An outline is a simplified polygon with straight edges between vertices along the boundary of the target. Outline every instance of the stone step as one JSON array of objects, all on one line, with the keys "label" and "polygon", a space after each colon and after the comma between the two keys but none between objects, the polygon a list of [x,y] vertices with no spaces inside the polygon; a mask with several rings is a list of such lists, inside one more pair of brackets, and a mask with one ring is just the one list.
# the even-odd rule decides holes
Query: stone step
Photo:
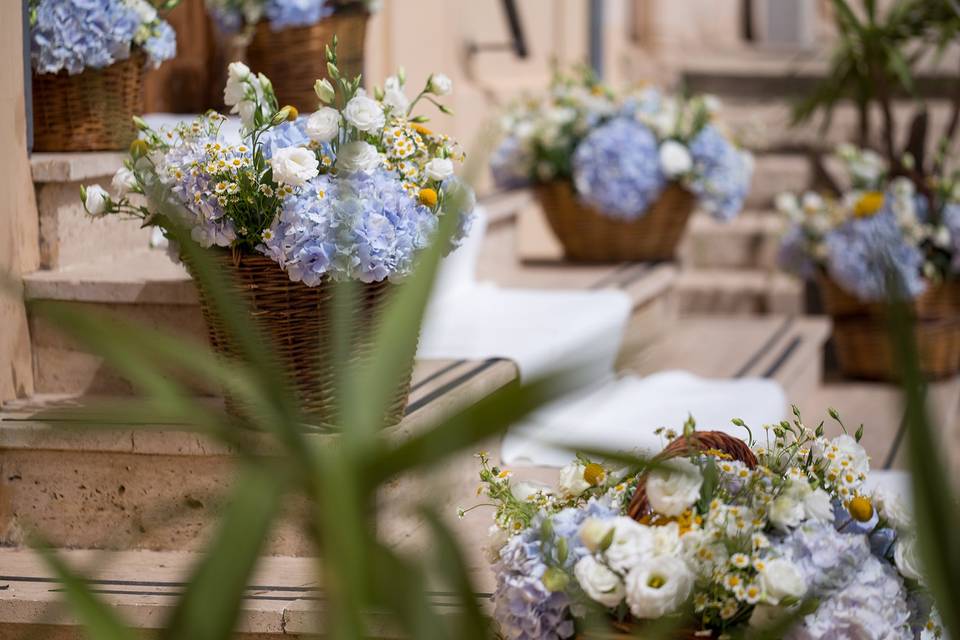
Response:
[{"label": "stone step", "polygon": [[[195,286],[183,267],[172,263],[163,251],[143,249],[54,270],[39,271],[25,276],[25,296],[30,300],[56,300],[69,302],[80,308],[107,311],[152,327],[172,329],[190,340],[206,341],[206,328],[199,309]],[[675,277],[675,268],[670,265],[620,265],[540,271],[520,269],[497,257],[503,232],[509,233],[512,224],[493,225],[481,256],[478,278],[513,287],[566,288],[620,288],[632,298],[638,313],[645,313],[652,318],[667,315],[665,299]],[[98,394],[131,393],[129,383],[102,365],[101,359],[83,351],[41,317],[30,314],[31,339],[34,349],[34,374],[37,393]]]},{"label": "stone step", "polygon": [[31,156],[31,165],[40,225],[40,266],[44,269],[59,269],[81,264],[96,256],[123,254],[149,246],[150,229],[141,229],[135,221],[112,216],[95,219],[85,213],[79,195],[80,185],[99,184],[109,191],[112,175],[122,164],[123,154],[112,152],[94,152],[90,153],[38,153]]},{"label": "stone step", "polygon": [[678,311],[682,314],[798,314],[804,311],[804,284],[792,276],[769,269],[730,269],[704,268],[682,270],[677,279],[674,294]]},{"label": "stone step", "polygon": [[721,222],[704,213],[697,213],[690,220],[686,234],[678,250],[678,260],[683,269],[752,269],[771,270],[777,268],[777,256],[784,222],[776,213],[765,211],[747,211],[728,222]]}]

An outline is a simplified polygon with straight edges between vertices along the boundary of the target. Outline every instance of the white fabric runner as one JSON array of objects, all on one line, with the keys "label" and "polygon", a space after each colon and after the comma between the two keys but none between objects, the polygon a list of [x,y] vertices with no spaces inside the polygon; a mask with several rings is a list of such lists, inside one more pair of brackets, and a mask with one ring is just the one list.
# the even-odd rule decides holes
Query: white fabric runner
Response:
[{"label": "white fabric runner", "polygon": [[504,464],[521,464],[560,467],[572,460],[573,454],[562,446],[588,446],[592,448],[655,455],[667,443],[653,432],[662,426],[679,432],[687,418],[692,415],[699,430],[719,430],[747,440],[747,430],[732,425],[731,418],[741,418],[752,429],[756,439],[762,436],[762,425],[780,421],[786,416],[787,404],[783,390],[775,381],[764,379],[719,380],[702,378],[683,371],[667,371],[645,377],[627,376],[605,382],[547,406],[510,431],[504,439],[501,454]]},{"label": "white fabric runner", "polygon": [[424,323],[418,356],[422,358],[443,359],[458,358],[467,359],[506,358],[516,362],[522,379],[530,379],[554,371],[576,368],[578,378],[586,382],[608,376],[621,345],[623,334],[632,309],[631,299],[620,291],[547,290],[502,288],[491,283],[478,283],[474,275],[476,262],[485,229],[485,220],[481,210],[469,238],[445,261]]}]

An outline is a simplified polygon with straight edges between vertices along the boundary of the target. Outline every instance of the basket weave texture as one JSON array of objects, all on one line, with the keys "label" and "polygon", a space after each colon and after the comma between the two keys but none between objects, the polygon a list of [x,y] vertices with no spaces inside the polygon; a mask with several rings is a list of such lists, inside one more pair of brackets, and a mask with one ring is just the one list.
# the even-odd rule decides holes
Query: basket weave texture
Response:
[{"label": "basket weave texture", "polygon": [[144,111],[143,84],[145,57],[142,51],[134,51],[130,57],[102,69],[87,69],[79,74],[71,75],[64,71],[54,74],[32,74],[32,91],[34,134],[34,152],[73,152],[119,150],[127,148],[137,134],[131,117]]},{"label": "basket weave texture", "polygon": [[567,258],[574,261],[593,262],[672,260],[695,205],[695,197],[687,190],[675,184],[668,186],[640,219],[624,221],[603,214],[578,200],[571,182],[557,180],[537,187],[536,194],[551,227],[563,247]]},{"label": "basket weave texture", "polygon": [[316,80],[328,78],[325,46],[331,43],[334,35],[338,38],[338,67],[341,75],[346,78],[352,78],[363,73],[366,26],[370,14],[360,9],[343,9],[311,26],[293,27],[275,31],[266,20],[259,22],[247,50],[248,63],[254,71],[263,73],[270,78],[280,106],[291,105],[305,113],[315,111],[318,106],[318,99],[313,88]]},{"label": "basket weave texture", "polygon": [[[663,462],[673,458],[685,456],[695,451],[717,450],[730,455],[733,459],[741,461],[749,468],[755,468],[758,462],[754,453],[743,440],[719,431],[695,431],[691,436],[681,436],[673,441],[659,454],[654,458],[654,462]],[[646,474],[644,474],[638,483],[627,512],[630,517],[638,521],[651,512],[646,493]]]},{"label": "basket weave texture", "polygon": [[[254,254],[233,253],[227,250],[218,250],[212,253],[220,267],[231,276],[233,289],[246,301],[258,328],[269,343],[298,398],[302,410],[310,414],[322,424],[333,424],[336,377],[331,349],[337,306],[343,298],[335,298],[333,282],[325,280],[313,288],[294,281],[269,258]],[[373,334],[379,315],[396,286],[384,280],[378,283],[358,284],[350,329],[352,334],[348,357],[352,364],[370,362],[373,346]],[[239,359],[239,353],[229,338],[224,324],[203,287],[199,287],[200,307],[208,328],[209,339],[216,352],[229,359]],[[396,392],[384,417],[384,426],[396,425],[403,417],[410,389],[413,362],[411,358],[410,366],[397,382]],[[228,411],[243,414],[243,407],[228,396]]]},{"label": "basket weave texture", "polygon": [[[895,382],[899,377],[883,304],[862,302],[845,291],[825,274],[819,274],[818,285],[824,309],[833,320],[833,342],[839,368],[846,377]],[[932,379],[947,377],[960,371],[960,282],[949,281],[929,288],[912,302],[911,308],[915,319],[914,334],[923,375]]]}]

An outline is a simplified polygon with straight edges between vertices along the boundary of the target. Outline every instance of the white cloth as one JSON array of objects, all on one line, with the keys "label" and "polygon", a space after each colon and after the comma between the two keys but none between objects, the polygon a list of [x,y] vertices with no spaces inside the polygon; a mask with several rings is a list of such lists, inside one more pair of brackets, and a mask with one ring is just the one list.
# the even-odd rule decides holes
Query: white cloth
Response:
[{"label": "white cloth", "polygon": [[613,451],[635,451],[644,455],[655,455],[667,443],[653,432],[661,426],[679,431],[691,414],[700,430],[718,430],[746,439],[747,431],[730,423],[733,418],[743,419],[758,439],[762,433],[762,425],[781,421],[786,416],[787,404],[784,392],[777,382],[765,379],[718,380],[701,378],[684,371],[667,371],[645,377],[627,376],[600,384],[553,403],[533,414],[523,423],[513,428],[504,439],[501,453],[502,463],[562,467],[573,459],[573,453],[562,445],[574,448],[586,446]]},{"label": "white cloth", "polygon": [[500,357],[516,362],[522,379],[530,379],[553,371],[575,369],[579,379],[592,381],[609,375],[621,345],[624,331],[632,310],[632,303],[628,296],[618,291],[507,289],[488,283],[478,283],[475,278],[475,266],[485,229],[485,220],[481,210],[469,237],[443,264],[423,326],[418,354],[420,358],[445,359],[481,359]]}]

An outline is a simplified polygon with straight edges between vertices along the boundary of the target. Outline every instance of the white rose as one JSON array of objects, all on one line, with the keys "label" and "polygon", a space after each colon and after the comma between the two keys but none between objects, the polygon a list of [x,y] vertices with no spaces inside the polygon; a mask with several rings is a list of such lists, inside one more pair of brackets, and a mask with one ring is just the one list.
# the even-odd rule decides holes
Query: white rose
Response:
[{"label": "white rose", "polygon": [[450,94],[452,92],[453,86],[452,80],[447,76],[443,74],[432,74],[429,84],[429,89],[434,95],[443,96]]},{"label": "white rose", "polygon": [[806,513],[803,500],[788,491],[780,495],[771,505],[768,516],[771,523],[776,527],[782,530],[786,530],[800,525],[804,519]]},{"label": "white rose", "polygon": [[351,99],[347,104],[344,110],[344,117],[349,124],[359,130],[368,133],[376,133],[385,125],[385,116],[381,105],[373,99],[363,95],[358,95]]},{"label": "white rose", "polygon": [[336,168],[341,171],[350,172],[359,171],[366,172],[370,172],[380,165],[381,158],[376,148],[372,145],[366,142],[360,141],[354,141],[342,146],[338,152],[336,162]]},{"label": "white rose", "polygon": [[666,176],[671,179],[679,177],[689,172],[692,168],[693,164],[692,157],[686,146],[674,140],[667,140],[660,145],[659,152],[659,161],[661,168]]},{"label": "white rose", "polygon": [[917,548],[917,540],[915,536],[900,536],[897,541],[894,548],[894,562],[900,574],[906,578],[920,582],[922,579],[922,570]]},{"label": "white rose", "polygon": [[320,101],[325,104],[331,103],[335,96],[335,90],[331,83],[326,79],[320,79],[315,82],[314,87],[315,93]]},{"label": "white rose", "polygon": [[245,82],[250,76],[251,72],[249,68],[241,62],[233,62],[228,65],[228,76],[224,90],[224,103],[228,106],[235,106],[246,96],[247,88]]},{"label": "white rose", "polygon": [[454,166],[452,161],[447,158],[435,158],[426,164],[425,171],[430,180],[442,181],[454,174]]},{"label": "white rose", "polygon": [[603,552],[608,563],[613,569],[624,573],[639,565],[652,556],[653,552],[653,537],[648,527],[641,525],[629,517],[617,517],[613,522],[614,532],[610,546]]},{"label": "white rose", "polygon": [[92,185],[85,188],[84,199],[84,206],[87,212],[92,215],[97,216],[105,214],[110,201],[108,193],[100,185]]},{"label": "white rose", "polygon": [[668,469],[658,468],[649,474],[646,484],[646,491],[648,500],[654,511],[667,516],[679,516],[696,502],[699,496],[703,480],[699,467],[685,458],[670,460],[664,464]]},{"label": "white rose", "polygon": [[591,517],[584,520],[579,531],[579,536],[584,545],[590,552],[594,553],[598,552],[613,528],[613,523],[608,520],[602,520],[598,518]]},{"label": "white rose", "polygon": [[685,562],[673,556],[657,556],[630,571],[626,577],[626,599],[631,612],[635,617],[643,619],[654,619],[675,612],[689,597],[693,584],[694,576]]},{"label": "white rose", "polygon": [[901,497],[900,493],[887,487],[878,487],[873,494],[873,502],[879,513],[893,528],[899,532],[910,531],[913,527],[913,516],[910,504]]},{"label": "white rose", "polygon": [[592,486],[584,479],[585,466],[578,461],[574,461],[561,469],[559,481],[559,488],[562,495],[569,497],[575,497],[580,495]]},{"label": "white rose", "polygon": [[767,601],[772,604],[777,604],[783,599],[788,597],[795,598],[800,598],[805,594],[807,586],[801,573],[794,563],[784,558],[776,558],[765,562],[764,568],[759,574],[759,583],[766,596]]},{"label": "white rose", "polygon": [[275,151],[271,163],[273,170],[273,178],[278,182],[289,185],[296,186],[302,185],[312,178],[318,175],[319,164],[315,154],[311,151],[302,147],[288,147]]},{"label": "white rose", "polygon": [[584,592],[593,600],[608,608],[616,607],[623,599],[625,593],[624,586],[617,574],[591,556],[585,556],[577,562],[574,568],[574,574]]},{"label": "white rose", "polygon": [[305,129],[306,134],[311,140],[321,143],[329,142],[338,136],[340,128],[340,113],[336,109],[329,107],[322,107],[308,118]]},{"label": "white rose", "polygon": [[126,167],[121,167],[114,175],[111,184],[118,197],[123,197],[137,187],[136,175]]},{"label": "white rose", "polygon": [[815,520],[821,522],[827,522],[832,523],[835,517],[832,502],[829,494],[821,489],[816,489],[808,494],[804,499],[803,504],[806,518]]}]

